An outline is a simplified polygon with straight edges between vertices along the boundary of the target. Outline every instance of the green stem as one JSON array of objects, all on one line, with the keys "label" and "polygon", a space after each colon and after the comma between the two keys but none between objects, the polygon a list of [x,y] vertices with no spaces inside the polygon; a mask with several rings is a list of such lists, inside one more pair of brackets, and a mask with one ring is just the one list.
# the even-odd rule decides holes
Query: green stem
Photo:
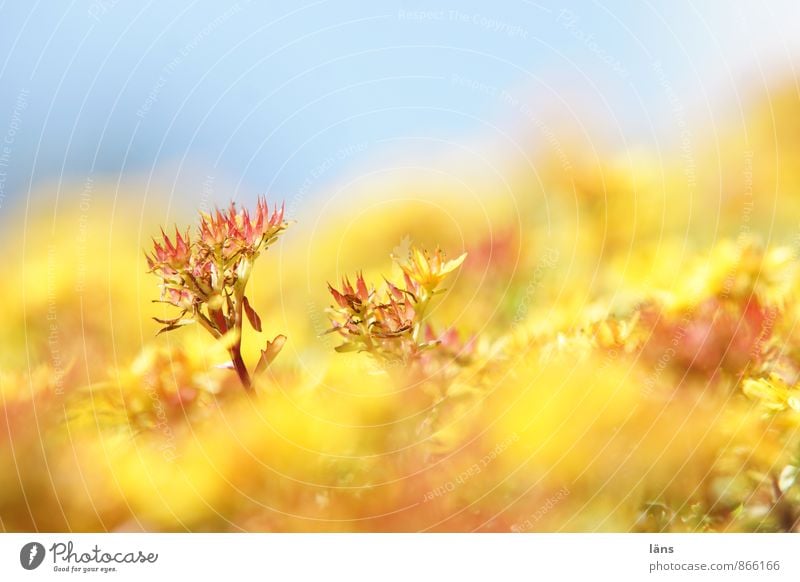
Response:
[{"label": "green stem", "polygon": [[415,308],[418,320],[414,328],[412,336],[414,343],[418,345],[419,334],[424,322],[427,309],[430,303],[433,294],[426,294],[426,297],[419,302]]}]

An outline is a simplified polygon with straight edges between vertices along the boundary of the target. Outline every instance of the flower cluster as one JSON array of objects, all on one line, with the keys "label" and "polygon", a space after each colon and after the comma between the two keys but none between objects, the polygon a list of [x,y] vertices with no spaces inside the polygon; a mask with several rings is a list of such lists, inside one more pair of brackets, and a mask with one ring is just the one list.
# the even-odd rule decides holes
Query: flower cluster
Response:
[{"label": "flower cluster", "polygon": [[765,308],[754,296],[746,301],[722,300],[715,297],[707,298],[692,307],[673,314],[662,310],[657,305],[647,304],[640,309],[641,326],[648,330],[649,335],[643,347],[643,354],[646,360],[668,359],[682,370],[697,372],[710,377],[726,372],[739,376],[750,366],[762,364],[765,348],[771,338],[772,332],[771,322],[775,316],[774,308]]},{"label": "flower cluster", "polygon": [[[246,317],[254,329],[260,332],[262,327],[261,320],[244,293],[255,259],[278,238],[288,225],[284,218],[284,207],[273,207],[271,213],[265,199],[260,197],[253,215],[232,203],[226,211],[218,209],[209,214],[203,213],[196,236],[193,240],[188,231],[183,234],[176,229],[174,241],[162,231],[162,242],[154,241],[153,252],[146,257],[150,271],[160,278],[162,292],[160,301],[178,307],[181,311],[177,318],[155,319],[164,326],[159,333],[173,330],[188,324],[199,323],[215,337],[226,342],[232,358],[232,363],[245,387],[249,388],[251,381],[249,373],[242,360],[240,347],[243,318]],[[285,337],[280,335],[268,343],[255,371],[259,374],[275,357],[285,342]]]},{"label": "flower cluster", "polygon": [[[332,324],[331,333],[338,333],[344,342],[335,349],[340,352],[367,352],[388,369],[399,368],[411,370],[426,362],[425,354],[432,348],[441,345],[454,346],[458,343],[456,331],[451,330],[439,337],[425,319],[433,297],[445,291],[440,287],[445,278],[459,267],[466,258],[466,253],[453,260],[446,260],[443,252],[438,248],[433,254],[412,246],[407,260],[397,260],[405,281],[401,286],[385,279],[385,286],[380,290],[368,286],[362,274],[357,274],[354,285],[345,277],[339,290],[329,284],[329,290],[335,303],[328,311]],[[461,346],[458,356],[468,352],[468,346]]]}]

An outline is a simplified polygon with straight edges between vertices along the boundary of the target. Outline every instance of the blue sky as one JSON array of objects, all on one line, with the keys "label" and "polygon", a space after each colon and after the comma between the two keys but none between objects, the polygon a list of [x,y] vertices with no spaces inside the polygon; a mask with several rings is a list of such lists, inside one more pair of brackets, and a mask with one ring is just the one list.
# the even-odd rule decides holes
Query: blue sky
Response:
[{"label": "blue sky", "polygon": [[92,177],[160,177],[189,197],[207,177],[226,179],[244,196],[270,189],[290,198],[301,189],[320,191],[346,176],[400,157],[424,164],[457,143],[498,144],[507,133],[541,139],[525,111],[547,116],[561,114],[586,127],[604,128],[604,139],[619,146],[663,144],[676,138],[675,108],[697,123],[718,123],[723,111],[735,113],[748,88],[791,66],[797,51],[798,10],[789,2],[683,2],[659,3],[600,2],[350,1],[280,2],[137,2],[106,0],[59,2],[12,1],[0,3],[0,140],[10,136],[3,185],[4,206],[10,206],[44,183],[56,188]]}]

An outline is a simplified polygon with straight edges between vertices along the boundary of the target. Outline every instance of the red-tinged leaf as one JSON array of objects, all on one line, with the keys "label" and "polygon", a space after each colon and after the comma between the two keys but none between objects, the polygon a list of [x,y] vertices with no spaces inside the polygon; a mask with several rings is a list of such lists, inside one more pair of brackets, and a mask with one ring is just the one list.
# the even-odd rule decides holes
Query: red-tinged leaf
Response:
[{"label": "red-tinged leaf", "polygon": [[194,320],[181,320],[169,323],[164,327],[157,332],[157,336],[163,333],[177,329],[190,324],[195,323]]},{"label": "red-tinged leaf", "polygon": [[342,293],[345,295],[354,295],[355,293],[351,283],[350,284],[349,278],[345,276],[342,283]]},{"label": "red-tinged leaf", "polygon": [[164,332],[173,330],[188,325],[195,323],[195,320],[190,318],[179,318],[168,320],[161,319],[153,317],[154,320],[166,326],[157,333],[157,336]]},{"label": "red-tinged leaf", "polygon": [[363,274],[359,274],[356,281],[357,287],[358,295],[362,302],[366,302],[369,295],[366,283],[363,277]]},{"label": "red-tinged leaf", "polygon": [[404,269],[404,279],[406,286],[406,291],[413,294],[413,290],[417,287],[415,283],[406,271]]},{"label": "red-tinged leaf", "polygon": [[209,315],[212,322],[220,332],[220,333],[224,333],[228,331],[227,323],[221,309],[209,309]]},{"label": "red-tinged leaf", "polygon": [[328,285],[329,291],[338,305],[343,308],[346,308],[348,305],[347,301],[343,295],[343,294],[338,291],[329,284]]},{"label": "red-tinged leaf", "polygon": [[250,304],[248,299],[245,295],[243,298],[243,306],[248,319],[253,328],[260,333],[262,330],[262,324],[260,318]]},{"label": "red-tinged leaf", "polygon": [[388,280],[384,278],[390,293],[393,298],[397,301],[401,301],[404,296],[404,292]]},{"label": "red-tinged leaf", "polygon": [[170,255],[174,254],[175,249],[172,244],[168,236],[161,227],[161,232],[165,247],[165,249]]},{"label": "red-tinged leaf", "polygon": [[190,250],[190,238],[187,230],[186,238],[184,239],[181,235],[180,231],[176,227],[175,231],[176,235],[176,244],[175,242],[176,255],[180,258],[187,258]]},{"label": "red-tinged leaf", "polygon": [[334,350],[338,353],[348,353],[358,351],[362,348],[356,344],[352,343],[346,343],[334,347]]},{"label": "red-tinged leaf", "polygon": [[266,349],[262,350],[260,359],[254,371],[254,377],[256,377],[263,373],[277,356],[283,347],[287,340],[286,336],[282,335],[277,335],[271,342],[267,341]]}]

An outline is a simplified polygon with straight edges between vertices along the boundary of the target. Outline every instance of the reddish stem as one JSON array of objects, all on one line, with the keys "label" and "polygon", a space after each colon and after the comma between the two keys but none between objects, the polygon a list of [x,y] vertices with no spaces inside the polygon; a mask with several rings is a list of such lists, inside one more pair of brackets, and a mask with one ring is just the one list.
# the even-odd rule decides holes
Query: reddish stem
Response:
[{"label": "reddish stem", "polygon": [[[242,320],[243,295],[238,295],[233,306],[233,321],[228,324],[228,328],[234,328],[238,334],[235,344],[229,349],[234,367],[245,390],[246,391],[251,391],[251,379],[249,373],[241,355]],[[229,319],[231,314],[229,312]]]},{"label": "reddish stem", "polygon": [[251,380],[247,369],[241,355],[240,345],[237,341],[237,344],[231,347],[229,351],[230,351],[232,362],[241,382],[246,390],[251,390]]}]

